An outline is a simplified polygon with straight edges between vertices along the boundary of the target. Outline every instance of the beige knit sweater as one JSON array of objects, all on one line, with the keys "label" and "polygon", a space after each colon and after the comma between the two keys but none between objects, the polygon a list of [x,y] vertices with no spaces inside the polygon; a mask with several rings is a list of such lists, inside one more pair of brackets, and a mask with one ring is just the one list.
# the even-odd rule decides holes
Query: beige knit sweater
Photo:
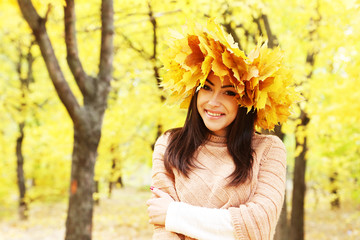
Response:
[{"label": "beige knit sweater", "polygon": [[[211,208],[215,208],[228,209],[230,213],[235,232],[236,239],[254,239],[268,240],[272,239],[275,231],[276,224],[280,214],[284,197],[286,174],[286,152],[285,147],[281,140],[275,136],[254,134],[253,138],[254,160],[252,178],[247,180],[247,182],[237,187],[227,187],[229,180],[226,178],[234,171],[234,163],[227,149],[226,142],[226,138],[211,136],[205,145],[201,146],[195,155],[197,163],[200,167],[195,169],[189,175],[188,179],[174,170],[174,178],[169,175],[165,169],[163,156],[168,143],[168,135],[163,135],[157,140],[153,155],[152,185],[170,194],[174,200],[184,202],[196,206]],[[168,240],[175,239],[191,239],[191,238],[167,231],[161,226],[155,226],[153,239],[164,239]]]}]

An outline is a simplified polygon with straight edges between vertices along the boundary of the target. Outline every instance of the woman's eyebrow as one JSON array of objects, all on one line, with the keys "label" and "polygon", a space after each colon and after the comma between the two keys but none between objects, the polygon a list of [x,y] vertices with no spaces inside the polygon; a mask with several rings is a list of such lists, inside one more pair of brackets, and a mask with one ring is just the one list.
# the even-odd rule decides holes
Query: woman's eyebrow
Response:
[{"label": "woman's eyebrow", "polygon": [[225,85],[220,88],[228,88],[229,87],[234,88],[234,86],[232,85]]},{"label": "woman's eyebrow", "polygon": [[207,81],[210,85],[214,86],[214,85],[210,80],[206,79],[206,83]]},{"label": "woman's eyebrow", "polygon": [[[231,87],[234,88],[234,85],[225,85],[220,88],[227,88]],[[206,83],[207,81],[210,85],[214,86],[214,82],[213,84],[209,79],[206,79]]]}]

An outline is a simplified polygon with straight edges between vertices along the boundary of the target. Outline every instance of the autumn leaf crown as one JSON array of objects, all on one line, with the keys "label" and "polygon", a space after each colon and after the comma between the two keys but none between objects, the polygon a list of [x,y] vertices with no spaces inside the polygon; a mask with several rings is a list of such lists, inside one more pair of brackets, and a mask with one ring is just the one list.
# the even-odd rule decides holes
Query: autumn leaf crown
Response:
[{"label": "autumn leaf crown", "polygon": [[209,19],[205,28],[198,23],[191,23],[180,32],[172,31],[170,36],[171,40],[167,42],[169,47],[161,58],[164,65],[165,72],[163,76],[162,83],[163,87],[171,92],[170,100],[180,102],[180,107],[187,108],[195,91],[198,86],[203,86],[207,77],[211,71],[223,81],[227,79],[233,84],[238,94],[236,98],[240,106],[246,107],[249,111],[253,109],[257,110],[257,120],[255,125],[264,129],[268,129],[272,130],[276,124],[285,122],[290,114],[290,109],[293,102],[299,98],[292,85],[293,79],[291,72],[283,63],[283,52],[278,48],[270,49],[264,44],[259,43],[246,57],[244,52],[239,49],[237,43],[234,43],[233,37],[225,32],[220,25],[216,23],[214,19]]}]

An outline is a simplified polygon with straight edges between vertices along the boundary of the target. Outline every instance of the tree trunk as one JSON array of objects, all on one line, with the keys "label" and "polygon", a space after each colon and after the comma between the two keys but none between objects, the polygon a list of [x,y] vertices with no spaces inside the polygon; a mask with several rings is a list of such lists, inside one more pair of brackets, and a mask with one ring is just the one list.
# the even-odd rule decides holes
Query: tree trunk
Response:
[{"label": "tree trunk", "polygon": [[16,142],[16,146],[17,166],[17,177],[19,192],[19,216],[21,220],[26,220],[28,216],[27,212],[28,208],[27,202],[25,200],[26,190],[24,172],[23,168],[24,160],[22,152],[22,145],[24,137],[24,130],[25,124],[26,123],[22,122],[19,125],[19,132],[20,134]]},{"label": "tree trunk", "polygon": [[92,225],[93,207],[93,194],[95,189],[94,180],[94,168],[97,155],[97,146],[96,144],[90,142],[89,138],[95,138],[85,130],[74,129],[74,144],[72,160],[71,179],[71,184],[69,202],[68,214],[66,222],[66,240],[90,240],[91,238]]},{"label": "tree trunk", "polygon": [[[97,150],[101,135],[101,129],[105,110],[107,106],[107,98],[110,88],[110,82],[112,78],[113,46],[113,36],[114,32],[113,19],[113,0],[103,0],[101,6],[102,35],[101,36],[101,48],[99,72],[98,77],[79,76],[77,81],[80,88],[83,80],[91,83],[82,85],[82,90],[84,97],[84,107],[80,109],[81,114],[76,116],[80,119],[74,122],[74,145],[72,159],[71,181],[68,214],[66,222],[66,233],[65,240],[91,240],[92,238],[93,195],[95,190],[94,173],[95,164],[97,156]],[[68,0],[65,9],[65,22],[69,20],[66,30],[67,35],[66,38],[68,49],[68,62],[74,62],[73,65],[69,64],[72,69],[73,74],[75,77],[78,70],[82,71],[81,63],[78,59],[76,45],[71,45],[75,40],[75,24],[74,7],[67,9],[75,2]]]},{"label": "tree trunk", "polygon": [[[291,225],[290,234],[291,240],[304,240],[304,213],[305,215],[304,206],[306,187],[305,179],[306,163],[306,154],[308,149],[307,142],[307,137],[306,135],[301,139],[296,138],[296,149],[301,148],[300,154],[295,158],[295,162],[293,182],[292,204],[291,221]],[[300,116],[301,122],[297,129],[302,129],[299,131],[304,131],[310,119],[308,118],[307,113],[303,110],[301,110],[301,114]],[[303,135],[302,133],[298,135]]]},{"label": "tree trunk", "polygon": [[332,210],[339,209],[340,207],[340,196],[338,190],[338,183],[337,185],[338,177],[338,172],[336,171],[334,171],[329,178],[331,189],[331,193],[333,198],[331,201],[331,208]]},{"label": "tree trunk", "polygon": [[[19,191],[19,218],[22,220],[26,220],[28,217],[28,205],[25,199],[26,193],[26,188],[24,172],[23,166],[24,164],[24,160],[22,150],[23,141],[24,139],[25,117],[27,111],[29,87],[30,83],[34,82],[33,73],[32,69],[33,67],[34,58],[31,52],[31,49],[34,43],[35,42],[31,42],[26,55],[22,54],[22,47],[20,41],[19,43],[18,49],[19,53],[19,59],[17,65],[17,71],[20,82],[21,96],[21,104],[18,110],[20,115],[24,117],[18,125],[19,129],[19,135],[16,141],[17,170],[17,179]],[[23,67],[22,67],[24,58],[26,61],[27,67],[27,71],[26,78],[22,78],[23,72]]]},{"label": "tree trunk", "polygon": [[[112,155],[112,163],[110,177],[108,188],[108,198],[111,198],[112,193],[112,189],[118,184],[119,184],[121,188],[124,187],[121,174],[121,172],[119,176],[119,171],[121,171],[121,159],[119,159],[116,157],[114,157],[119,155],[115,152],[115,144],[113,144],[110,149],[110,151]],[[115,179],[116,177],[116,181]]]}]

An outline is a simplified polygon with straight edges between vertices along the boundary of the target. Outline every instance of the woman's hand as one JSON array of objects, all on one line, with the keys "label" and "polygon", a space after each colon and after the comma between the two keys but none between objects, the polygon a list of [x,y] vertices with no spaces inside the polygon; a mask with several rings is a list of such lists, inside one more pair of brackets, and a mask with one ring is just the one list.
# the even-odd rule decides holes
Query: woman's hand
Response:
[{"label": "woman's hand", "polygon": [[152,192],[154,193],[155,197],[147,201],[146,203],[148,206],[148,211],[149,219],[150,217],[149,223],[156,225],[160,225],[165,226],[165,223],[167,211],[170,204],[170,203],[174,201],[170,195],[164,192],[157,188],[151,187]]}]

